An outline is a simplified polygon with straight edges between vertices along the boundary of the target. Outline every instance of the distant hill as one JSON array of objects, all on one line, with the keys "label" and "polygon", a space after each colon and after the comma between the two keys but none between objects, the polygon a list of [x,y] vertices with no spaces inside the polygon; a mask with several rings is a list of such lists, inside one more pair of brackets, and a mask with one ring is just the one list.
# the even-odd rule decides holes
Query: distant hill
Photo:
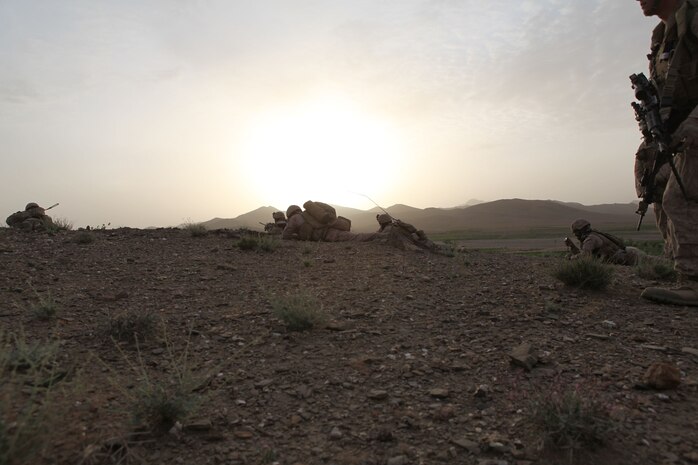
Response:
[{"label": "distant hill", "polygon": [[[639,217],[634,213],[637,207],[636,203],[620,204],[606,204],[587,206],[577,203],[548,200],[504,199],[455,208],[428,208],[422,209],[400,204],[386,208],[386,211],[394,217],[413,224],[428,233],[441,233],[455,231],[524,231],[533,229],[566,228],[577,218],[586,218],[597,228],[629,229],[635,226]],[[254,230],[263,230],[262,223],[272,222],[272,213],[280,209],[266,206],[231,219],[215,218],[201,224],[210,229],[228,229],[248,228]],[[383,212],[379,207],[366,211],[339,206],[335,206],[338,214],[352,220],[352,231],[364,232],[377,230],[376,215]],[[646,230],[655,227],[651,211],[644,223]]]}]

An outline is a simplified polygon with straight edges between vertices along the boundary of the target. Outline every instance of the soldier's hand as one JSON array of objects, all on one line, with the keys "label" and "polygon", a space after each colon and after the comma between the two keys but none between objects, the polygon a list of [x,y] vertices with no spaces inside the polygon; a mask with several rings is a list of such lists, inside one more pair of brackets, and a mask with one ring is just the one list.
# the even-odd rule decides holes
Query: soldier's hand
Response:
[{"label": "soldier's hand", "polygon": [[683,149],[687,149],[698,148],[698,118],[694,117],[687,117],[679,126],[672,136],[672,144],[679,146]]}]

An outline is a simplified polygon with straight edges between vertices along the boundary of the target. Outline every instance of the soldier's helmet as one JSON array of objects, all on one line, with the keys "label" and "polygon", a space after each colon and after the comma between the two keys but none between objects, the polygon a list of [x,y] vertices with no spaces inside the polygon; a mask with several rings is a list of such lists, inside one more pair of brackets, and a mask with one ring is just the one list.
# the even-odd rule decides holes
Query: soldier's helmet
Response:
[{"label": "soldier's helmet", "polygon": [[302,213],[302,209],[299,206],[295,205],[290,205],[287,210],[286,213],[286,217],[290,219],[292,215],[298,213]]},{"label": "soldier's helmet", "polygon": [[31,202],[26,205],[25,210],[29,210],[33,208],[39,208],[39,205],[37,203]]},{"label": "soldier's helmet", "polygon": [[575,233],[581,232],[591,227],[591,225],[589,221],[585,219],[577,219],[572,223],[571,228],[572,232]]}]

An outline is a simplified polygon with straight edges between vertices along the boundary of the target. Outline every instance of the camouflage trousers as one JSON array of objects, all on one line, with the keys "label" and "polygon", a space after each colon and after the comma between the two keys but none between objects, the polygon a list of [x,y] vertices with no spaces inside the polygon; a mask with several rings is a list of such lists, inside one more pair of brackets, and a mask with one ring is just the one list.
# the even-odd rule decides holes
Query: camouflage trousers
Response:
[{"label": "camouflage trousers", "polygon": [[685,197],[674,174],[672,173],[667,184],[662,201],[662,206],[667,218],[667,231],[673,254],[675,264],[675,268],[682,278],[698,282],[698,148],[692,148],[676,155],[674,161],[686,192]]}]

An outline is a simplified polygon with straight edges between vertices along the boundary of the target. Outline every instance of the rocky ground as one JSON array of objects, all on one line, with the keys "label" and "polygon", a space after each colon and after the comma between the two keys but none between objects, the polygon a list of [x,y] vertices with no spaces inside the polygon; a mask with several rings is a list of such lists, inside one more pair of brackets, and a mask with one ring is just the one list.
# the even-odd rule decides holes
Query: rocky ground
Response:
[{"label": "rocky ground", "polygon": [[[265,464],[534,464],[567,463],[567,458],[539,450],[540,436],[530,416],[534,400],[570,388],[608,408],[617,426],[597,452],[583,449],[575,453],[579,463],[614,464],[698,464],[698,309],[654,305],[638,298],[641,289],[651,283],[635,276],[633,269],[616,267],[611,287],[602,292],[571,290],[549,274],[558,258],[467,250],[452,257],[398,250],[381,243],[282,243],[273,252],[240,250],[234,234],[223,231],[198,237],[178,229],[66,231],[51,235],[0,229],[0,320],[6,353],[20,340],[28,345],[56,341],[56,359],[50,373],[59,375],[48,396],[19,373],[3,375],[0,432],[15,438],[22,427],[22,407],[33,402],[49,430],[35,430],[35,453],[23,463]],[[182,384],[198,408],[169,431],[159,435],[135,434],[134,406],[147,382],[168,391]],[[291,332],[272,313],[274,299],[300,294],[317,296],[331,319],[311,331]],[[155,315],[157,328],[138,343],[114,340],[119,315]],[[660,360],[680,367],[682,383],[675,389],[660,391],[643,386],[646,369]],[[528,368],[512,360],[511,351],[527,343],[537,355]],[[54,303],[55,316],[41,314],[39,304]]]}]

